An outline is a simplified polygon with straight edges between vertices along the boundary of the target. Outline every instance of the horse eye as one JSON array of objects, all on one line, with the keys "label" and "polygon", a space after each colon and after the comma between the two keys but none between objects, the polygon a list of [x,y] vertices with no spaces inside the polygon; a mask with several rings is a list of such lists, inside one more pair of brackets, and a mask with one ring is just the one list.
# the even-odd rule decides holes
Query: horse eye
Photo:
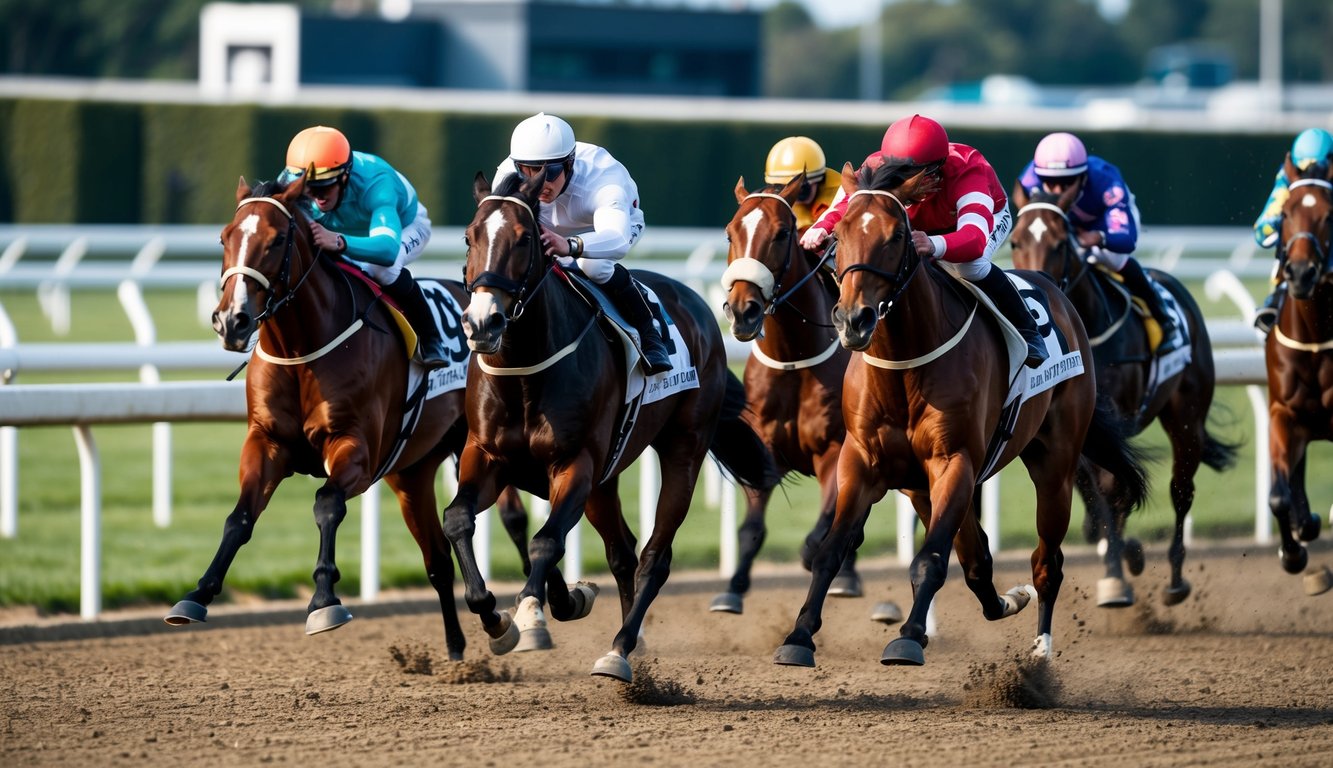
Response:
[{"label": "horse eye", "polygon": [[518,238],[518,245],[523,246],[527,246],[531,241],[531,233],[525,232]]},{"label": "horse eye", "polygon": [[462,236],[462,240],[466,248],[470,248],[471,244],[470,239],[467,235]]},{"label": "horse eye", "polygon": [[785,227],[779,229],[775,236],[775,240],[781,241],[789,238],[791,233],[789,229]]}]

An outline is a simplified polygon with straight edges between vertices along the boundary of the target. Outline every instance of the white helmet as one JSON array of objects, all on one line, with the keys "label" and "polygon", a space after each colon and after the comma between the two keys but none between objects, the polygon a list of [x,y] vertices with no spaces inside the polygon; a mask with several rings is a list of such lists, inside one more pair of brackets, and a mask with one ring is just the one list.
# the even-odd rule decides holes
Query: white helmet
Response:
[{"label": "white helmet", "polygon": [[543,113],[539,113],[520,122],[515,128],[511,137],[510,157],[516,164],[538,165],[566,159],[573,154],[575,147],[575,138],[573,130],[567,122],[560,118]]}]

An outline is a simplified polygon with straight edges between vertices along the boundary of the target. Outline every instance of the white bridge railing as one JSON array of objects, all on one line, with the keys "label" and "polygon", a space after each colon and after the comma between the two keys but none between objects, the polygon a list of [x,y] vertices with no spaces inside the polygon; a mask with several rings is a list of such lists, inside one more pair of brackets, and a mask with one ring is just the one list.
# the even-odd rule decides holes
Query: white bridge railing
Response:
[{"label": "white bridge railing", "polygon": [[[160,370],[234,370],[244,358],[209,342],[158,342],[141,287],[196,287],[201,323],[216,302],[216,261],[219,227],[0,227],[0,286],[36,288],[43,311],[58,334],[69,330],[69,289],[115,286],[135,333],[135,343],[19,343],[12,323],[0,305],[0,384],[0,432],[0,538],[17,536],[17,427],[43,424],[72,425],[81,461],[81,615],[90,619],[100,613],[100,462],[90,428],[94,423],[154,423],[154,520],[160,528],[170,524],[171,473],[170,422],[245,420],[243,383],[160,382]],[[1251,316],[1255,304],[1232,270],[1252,278],[1269,274],[1272,257],[1255,249],[1246,230],[1156,228],[1146,233],[1139,252],[1144,262],[1185,278],[1205,278],[1210,299],[1232,298],[1242,319]],[[726,244],[719,231],[656,229],[636,249],[635,265],[679,278],[720,306],[718,279],[725,265]],[[1267,445],[1264,363],[1255,333],[1246,320],[1210,322],[1219,384],[1246,385],[1254,414],[1257,445]],[[729,576],[736,566],[736,492],[709,461],[705,478],[705,498],[721,507],[719,572]],[[362,599],[374,600],[378,593],[378,491],[362,495]],[[77,384],[19,385],[12,383],[21,371],[52,373],[78,370],[139,370],[140,384]],[[461,232],[438,229],[415,273],[455,278],[462,258]],[[651,530],[658,485],[656,461],[649,456],[640,463],[640,539]],[[1255,465],[1256,541],[1267,544],[1271,534],[1266,500],[1270,471],[1261,451]],[[915,516],[903,496],[898,497],[898,559],[908,563],[913,551]],[[992,479],[983,489],[983,522],[994,548],[999,546],[998,483]],[[567,541],[570,576],[578,578],[578,531]],[[726,334],[731,362],[744,361],[749,348]],[[489,515],[478,515],[478,541],[489,542]],[[481,545],[477,552],[485,573],[489,565],[489,548]],[[97,260],[133,251],[134,259]],[[190,259],[182,263],[162,260],[168,253]],[[1201,251],[1213,254],[1210,259],[1184,258]],[[534,499],[534,513],[541,514],[545,503]],[[455,259],[453,266],[435,260]]]}]

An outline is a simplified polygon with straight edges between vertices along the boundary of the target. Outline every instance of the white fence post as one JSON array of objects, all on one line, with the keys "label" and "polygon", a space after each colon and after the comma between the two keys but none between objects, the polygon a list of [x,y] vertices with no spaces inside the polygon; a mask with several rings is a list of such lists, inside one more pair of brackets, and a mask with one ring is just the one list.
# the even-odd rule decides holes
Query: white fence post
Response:
[{"label": "white fence post", "polygon": [[361,586],[360,593],[362,601],[371,602],[377,600],[380,588],[380,481],[376,481],[361,495]]},{"label": "white fence post", "polygon": [[98,452],[89,424],[80,424],[73,427],[78,454],[80,458],[81,520],[80,616],[86,620],[96,619],[101,610],[100,570],[101,556],[101,505],[100,482],[101,470]]},{"label": "white fence post", "polygon": [[645,543],[652,534],[654,528],[657,502],[660,494],[660,473],[657,454],[653,448],[647,448],[639,457],[640,472],[639,507],[640,526],[638,548],[641,553]]}]

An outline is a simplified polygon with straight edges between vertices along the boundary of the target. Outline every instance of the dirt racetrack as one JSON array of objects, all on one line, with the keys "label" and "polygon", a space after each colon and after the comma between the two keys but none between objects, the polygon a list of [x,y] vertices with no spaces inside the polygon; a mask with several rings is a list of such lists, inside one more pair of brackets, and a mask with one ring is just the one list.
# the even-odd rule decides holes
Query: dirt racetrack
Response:
[{"label": "dirt racetrack", "polygon": [[[1199,545],[1186,567],[1195,594],[1182,606],[1166,609],[1159,600],[1167,576],[1163,552],[1151,548],[1148,572],[1135,580],[1139,605],[1115,611],[1092,606],[1097,569],[1089,550],[1072,553],[1054,627],[1057,659],[1046,669],[1020,664],[1035,633],[1033,608],[1005,621],[987,624],[955,568],[936,605],[938,630],[921,668],[880,666],[878,656],[898,631],[866,620],[873,602],[888,596],[906,607],[909,589],[903,568],[884,560],[867,569],[867,598],[829,600],[814,670],[777,666],[770,662],[804,598],[805,575],[784,568],[761,569],[743,616],[708,613],[706,604],[722,583],[710,575],[678,574],[650,612],[644,653],[636,659],[633,687],[587,674],[618,626],[618,608],[604,593],[587,619],[550,625],[556,650],[493,658],[476,619],[466,614],[469,662],[444,662],[441,622],[423,593],[372,606],[351,605],[357,619],[338,631],[307,638],[300,606],[216,608],[208,625],[175,630],[160,622],[161,611],[88,623],[7,617],[0,639],[0,765],[98,766],[147,764],[376,766],[390,765],[574,767],[603,765],[718,766],[962,765],[1205,766],[1333,766],[1333,592],[1311,598],[1278,566],[1275,547]],[[1002,557],[996,571],[1001,589],[1027,580],[1025,555]],[[1330,562],[1329,549],[1315,548],[1312,563]],[[496,585],[497,595],[512,596],[515,585]]]}]

